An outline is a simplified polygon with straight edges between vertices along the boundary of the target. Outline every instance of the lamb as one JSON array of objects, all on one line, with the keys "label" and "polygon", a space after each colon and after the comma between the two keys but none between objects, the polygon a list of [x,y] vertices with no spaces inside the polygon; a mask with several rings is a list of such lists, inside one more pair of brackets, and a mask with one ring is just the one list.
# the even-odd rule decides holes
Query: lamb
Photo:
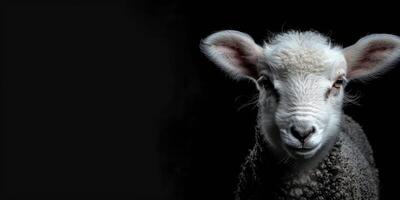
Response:
[{"label": "lamb", "polygon": [[319,33],[311,31],[303,32],[293,31],[277,34],[262,46],[257,45],[249,35],[237,31],[227,30],[215,33],[202,40],[200,47],[207,57],[226,73],[236,80],[246,79],[254,82],[259,92],[257,126],[255,137],[255,145],[243,164],[236,191],[236,200],[259,199],[299,200],[312,199],[322,200],[331,199],[360,199],[367,200],[379,198],[379,184],[378,171],[374,162],[372,150],[366,136],[359,125],[342,111],[345,95],[344,88],[349,81],[370,79],[389,69],[400,56],[400,37],[388,34],[373,34],[363,37],[353,45],[343,48],[330,42],[329,38]]}]

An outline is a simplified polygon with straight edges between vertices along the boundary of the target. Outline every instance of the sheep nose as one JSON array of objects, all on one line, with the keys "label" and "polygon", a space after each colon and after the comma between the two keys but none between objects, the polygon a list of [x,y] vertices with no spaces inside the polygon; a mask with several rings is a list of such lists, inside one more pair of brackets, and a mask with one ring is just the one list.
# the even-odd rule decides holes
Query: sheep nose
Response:
[{"label": "sheep nose", "polygon": [[305,143],[306,139],[312,134],[315,133],[316,129],[314,126],[306,127],[308,128],[303,127],[293,126],[295,125],[291,126],[290,131],[293,136],[298,139],[301,143]]}]

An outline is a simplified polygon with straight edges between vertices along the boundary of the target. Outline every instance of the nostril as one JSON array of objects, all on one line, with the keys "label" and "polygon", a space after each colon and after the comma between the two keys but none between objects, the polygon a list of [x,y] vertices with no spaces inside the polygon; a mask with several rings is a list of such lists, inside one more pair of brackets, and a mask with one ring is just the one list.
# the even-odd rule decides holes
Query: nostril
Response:
[{"label": "nostril", "polygon": [[309,129],[301,130],[300,130],[294,126],[291,126],[290,131],[293,136],[303,143],[304,143],[307,138],[312,134],[315,133],[316,129],[314,126],[310,127]]},{"label": "nostril", "polygon": [[299,141],[304,142],[304,139],[306,138],[304,138],[302,133],[294,126],[293,125],[290,129],[292,135],[299,140]]},{"label": "nostril", "polygon": [[316,130],[314,126],[312,126],[309,131],[309,135],[315,133]]},{"label": "nostril", "polygon": [[296,126],[291,126],[290,131],[293,136],[297,138],[300,138],[302,136],[300,134],[295,127]]}]

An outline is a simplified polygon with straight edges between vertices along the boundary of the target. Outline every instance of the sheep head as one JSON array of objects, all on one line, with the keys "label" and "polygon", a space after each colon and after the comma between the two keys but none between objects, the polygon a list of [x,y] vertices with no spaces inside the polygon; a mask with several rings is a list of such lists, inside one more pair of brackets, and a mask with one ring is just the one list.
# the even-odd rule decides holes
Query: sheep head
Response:
[{"label": "sheep head", "polygon": [[400,56],[400,38],[396,36],[387,34],[374,34],[362,38],[352,46],[344,48],[332,44],[327,37],[315,32],[299,32],[293,31],[276,35],[262,46],[257,45],[249,35],[236,31],[228,30],[212,34],[202,41],[201,48],[208,58],[234,79],[248,79],[254,82],[259,92],[259,124],[267,144],[277,152],[283,153],[294,159],[309,159],[315,156],[338,136],[344,96],[344,88],[347,82],[356,79],[369,78],[384,71]]}]

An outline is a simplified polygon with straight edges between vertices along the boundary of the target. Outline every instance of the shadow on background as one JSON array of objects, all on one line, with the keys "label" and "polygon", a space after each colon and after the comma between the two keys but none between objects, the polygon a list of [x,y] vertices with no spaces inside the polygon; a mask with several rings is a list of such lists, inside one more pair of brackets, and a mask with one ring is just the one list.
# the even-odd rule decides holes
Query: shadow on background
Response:
[{"label": "shadow on background", "polygon": [[[200,53],[198,46],[200,40],[213,32],[226,29],[233,29],[249,33],[259,44],[273,33],[292,29],[305,30],[314,29],[332,37],[334,41],[345,46],[352,44],[359,38],[370,33],[390,33],[400,35],[398,27],[390,24],[396,17],[395,6],[385,4],[361,9],[338,6],[320,10],[305,4],[291,6],[291,10],[285,9],[287,2],[279,5],[270,2],[239,4],[228,1],[217,3],[210,1],[193,2],[169,1],[132,2],[128,1],[77,1],[73,3],[48,1],[16,1],[3,4],[3,69],[2,83],[3,97],[2,190],[12,197],[31,194],[22,192],[131,192],[130,196],[135,199],[232,199],[240,166],[253,142],[256,108],[254,104],[242,107],[253,101],[256,91],[251,82],[231,80]],[[363,94],[359,106],[348,106],[345,111],[363,126],[373,146],[381,176],[383,199],[396,194],[396,185],[390,183],[398,180],[399,176],[392,156],[397,153],[396,117],[392,117],[399,111],[396,89],[399,82],[400,72],[397,67],[377,80],[371,81],[367,84],[353,83],[348,87],[351,91]]]}]

